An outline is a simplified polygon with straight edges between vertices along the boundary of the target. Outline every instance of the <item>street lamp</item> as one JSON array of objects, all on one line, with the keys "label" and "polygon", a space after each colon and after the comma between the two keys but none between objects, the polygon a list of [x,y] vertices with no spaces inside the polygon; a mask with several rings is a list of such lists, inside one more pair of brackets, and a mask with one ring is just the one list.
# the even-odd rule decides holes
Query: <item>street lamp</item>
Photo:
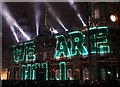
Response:
[{"label": "street lamp", "polygon": [[110,20],[113,22],[117,22],[118,21],[118,17],[114,14],[110,15]]}]

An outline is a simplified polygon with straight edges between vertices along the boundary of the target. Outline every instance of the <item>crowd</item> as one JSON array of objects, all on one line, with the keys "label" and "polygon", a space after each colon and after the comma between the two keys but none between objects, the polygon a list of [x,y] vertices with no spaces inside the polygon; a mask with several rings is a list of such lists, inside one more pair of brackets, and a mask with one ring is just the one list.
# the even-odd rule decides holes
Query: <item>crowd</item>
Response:
[{"label": "crowd", "polygon": [[28,80],[24,81],[10,80],[3,80],[2,83],[2,87],[120,87],[120,81],[118,80],[112,79],[108,79],[110,80],[99,80],[101,81],[94,80],[96,81],[92,80],[91,81],[89,80],[84,80],[86,81],[79,80],[75,80],[69,81],[71,80],[61,81],[52,80],[48,81],[39,81],[35,80],[37,81]]}]

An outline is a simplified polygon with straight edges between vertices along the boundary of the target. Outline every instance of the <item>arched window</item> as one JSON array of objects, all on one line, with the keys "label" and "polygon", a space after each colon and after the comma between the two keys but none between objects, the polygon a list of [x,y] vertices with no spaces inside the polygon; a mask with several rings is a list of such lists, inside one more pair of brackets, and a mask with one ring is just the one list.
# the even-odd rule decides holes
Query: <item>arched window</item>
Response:
[{"label": "arched window", "polygon": [[88,68],[84,68],[83,71],[83,79],[85,80],[89,80],[89,72]]},{"label": "arched window", "polygon": [[72,70],[71,69],[67,69],[67,77],[70,81],[72,78]]},{"label": "arched window", "polygon": [[58,68],[55,72],[55,76],[56,80],[60,80],[60,70]]}]

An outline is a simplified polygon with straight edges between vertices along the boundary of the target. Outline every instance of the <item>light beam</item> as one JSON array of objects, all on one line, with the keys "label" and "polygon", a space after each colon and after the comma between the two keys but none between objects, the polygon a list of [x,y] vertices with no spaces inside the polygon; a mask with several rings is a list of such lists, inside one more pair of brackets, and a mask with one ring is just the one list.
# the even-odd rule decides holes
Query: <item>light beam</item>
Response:
[{"label": "light beam", "polygon": [[52,28],[53,29],[53,33],[57,34],[58,32],[56,29]]},{"label": "light beam", "polygon": [[65,31],[69,31],[68,30],[63,24],[59,18],[57,17],[56,19],[60,25],[64,28]]},{"label": "light beam", "polygon": [[17,42],[19,42],[19,40],[15,31],[14,27],[12,26],[10,26],[10,28]]},{"label": "light beam", "polygon": [[37,4],[35,4],[35,15],[36,27],[36,35],[40,34],[39,33],[39,28],[40,20],[39,22],[40,18],[40,12],[39,5]]},{"label": "light beam", "polygon": [[77,15],[81,21],[83,25],[83,27],[86,27],[87,26],[83,20],[80,14],[77,14]]},{"label": "light beam", "polygon": [[24,38],[25,36],[27,40],[31,40],[30,39],[22,29],[18,24],[16,21],[14,24],[14,26],[23,34]]},{"label": "light beam", "polygon": [[69,31],[68,30],[61,21],[57,15],[53,10],[51,6],[47,3],[45,4],[50,8],[48,10],[50,13],[56,20],[63,28],[65,31]]},{"label": "light beam", "polygon": [[81,16],[79,11],[78,11],[77,7],[74,3],[74,0],[69,0],[70,5],[74,10],[77,14],[76,14],[79,18],[83,25],[83,27],[86,27],[87,26]]},{"label": "light beam", "polygon": [[3,3],[3,5],[2,3],[3,7],[2,11],[0,11],[3,16],[10,27],[11,26],[15,26],[17,28],[15,29],[19,29],[17,30],[22,33],[24,37],[26,37],[27,40],[31,40],[30,39],[22,29],[16,21],[11,15],[6,5]]},{"label": "light beam", "polygon": [[73,5],[74,4],[74,0],[69,0],[70,4]]},{"label": "light beam", "polygon": [[52,33],[56,34],[59,32],[54,28],[50,28],[51,33],[54,34]]}]

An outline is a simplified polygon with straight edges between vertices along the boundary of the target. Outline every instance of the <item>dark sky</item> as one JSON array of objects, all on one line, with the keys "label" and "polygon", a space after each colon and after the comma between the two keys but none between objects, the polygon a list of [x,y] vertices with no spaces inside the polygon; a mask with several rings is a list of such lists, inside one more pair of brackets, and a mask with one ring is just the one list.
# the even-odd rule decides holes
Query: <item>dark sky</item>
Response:
[{"label": "dark sky", "polygon": [[[10,12],[15,19],[16,20],[20,19],[22,17],[25,12],[26,14],[31,26],[30,26],[33,36],[35,35],[35,16],[34,18],[35,13],[34,8],[35,10],[35,5],[38,4],[38,8],[39,6],[40,8],[41,2],[38,3],[32,2],[34,3],[30,2],[7,2],[6,4]],[[68,2],[52,2],[50,3],[49,3],[55,12],[58,16],[65,26],[69,30],[74,26],[82,27],[82,23],[81,22],[76,15],[76,13],[73,9],[69,4]],[[7,67],[9,63],[10,59],[10,58],[7,52],[8,47],[11,46],[11,45],[16,43],[15,39],[9,27],[3,17],[2,20],[2,30],[3,34],[2,45],[2,64],[3,68]],[[53,26],[55,28],[60,32],[64,32],[64,30],[57,22],[53,17],[53,16],[48,13],[47,18],[47,25]],[[86,21],[86,8],[87,4],[82,2],[78,2],[74,4],[78,7],[78,8],[81,15],[84,21]]]}]

